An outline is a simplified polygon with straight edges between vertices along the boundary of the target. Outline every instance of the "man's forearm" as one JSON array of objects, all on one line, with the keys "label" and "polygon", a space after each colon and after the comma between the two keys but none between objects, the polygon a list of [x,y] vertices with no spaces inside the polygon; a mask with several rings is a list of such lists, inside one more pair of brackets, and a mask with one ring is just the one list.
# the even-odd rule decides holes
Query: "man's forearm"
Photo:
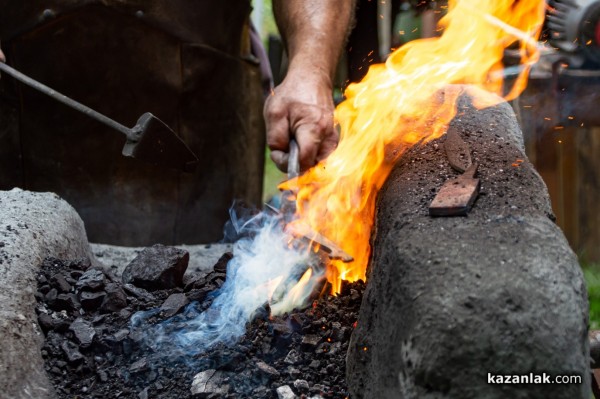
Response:
[{"label": "man's forearm", "polygon": [[295,69],[319,71],[330,80],[333,78],[340,55],[341,50],[346,40],[353,16],[355,0],[274,0],[273,3],[276,20],[288,52],[289,60],[289,71],[294,71]]},{"label": "man's forearm", "polygon": [[286,76],[282,83],[276,87],[265,103],[265,119],[267,130],[267,142],[271,151],[271,157],[281,170],[286,170],[290,138],[294,137],[299,145],[301,170],[306,170],[325,158],[337,147],[339,135],[333,123],[334,106],[332,98],[332,82],[340,55],[352,20],[354,8],[354,0],[273,0],[274,9],[277,22],[288,52],[289,64]]}]

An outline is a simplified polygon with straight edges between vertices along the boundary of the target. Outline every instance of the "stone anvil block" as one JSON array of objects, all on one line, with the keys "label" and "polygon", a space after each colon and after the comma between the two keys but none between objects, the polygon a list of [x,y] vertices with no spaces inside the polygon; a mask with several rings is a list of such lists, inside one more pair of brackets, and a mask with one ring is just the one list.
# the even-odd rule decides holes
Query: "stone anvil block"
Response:
[{"label": "stone anvil block", "polygon": [[[429,217],[428,206],[445,180],[456,175],[448,163],[443,146],[444,137],[409,150],[398,162],[379,195],[367,286],[360,311],[358,325],[353,334],[348,354],[347,378],[352,398],[461,398],[589,398],[590,382],[587,296],[583,276],[576,257],[559,228],[555,225],[546,187],[524,153],[522,135],[512,110],[506,102],[480,111],[473,107],[469,96],[463,95],[459,101],[457,114],[451,125],[471,147],[473,161],[479,162],[478,176],[481,180],[481,194],[467,217]],[[582,378],[580,384],[488,384],[488,373],[495,375],[576,375]]]}]

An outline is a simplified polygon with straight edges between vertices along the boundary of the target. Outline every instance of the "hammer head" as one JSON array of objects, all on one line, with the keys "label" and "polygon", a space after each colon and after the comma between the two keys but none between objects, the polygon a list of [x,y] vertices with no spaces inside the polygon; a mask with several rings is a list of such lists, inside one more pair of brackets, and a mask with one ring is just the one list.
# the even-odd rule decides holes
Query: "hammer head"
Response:
[{"label": "hammer head", "polygon": [[140,117],[135,125],[127,136],[127,140],[122,151],[123,155],[135,158],[154,165],[166,167],[187,172],[193,172],[198,164],[198,158],[176,134],[163,122],[148,112]]}]

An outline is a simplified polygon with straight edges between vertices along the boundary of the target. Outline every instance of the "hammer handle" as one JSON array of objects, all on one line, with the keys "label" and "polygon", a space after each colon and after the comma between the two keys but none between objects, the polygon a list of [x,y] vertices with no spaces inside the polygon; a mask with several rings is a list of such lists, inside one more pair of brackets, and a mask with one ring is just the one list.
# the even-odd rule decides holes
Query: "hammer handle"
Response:
[{"label": "hammer handle", "polygon": [[4,72],[23,83],[80,112],[124,134],[129,137],[130,133],[130,129],[124,126],[110,118],[74,100],[37,81],[11,67],[4,63],[0,62],[0,71]]}]

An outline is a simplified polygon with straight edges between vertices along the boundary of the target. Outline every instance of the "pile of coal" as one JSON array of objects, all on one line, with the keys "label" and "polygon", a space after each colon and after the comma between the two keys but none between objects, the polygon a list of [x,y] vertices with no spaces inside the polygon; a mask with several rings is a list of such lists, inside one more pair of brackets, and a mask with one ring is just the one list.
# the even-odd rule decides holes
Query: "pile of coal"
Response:
[{"label": "pile of coal", "polygon": [[42,351],[46,370],[60,398],[287,398],[348,398],[345,376],[345,360],[349,339],[356,322],[364,288],[363,281],[344,284],[341,295],[320,297],[308,308],[278,317],[270,317],[268,305],[258,310],[254,319],[247,324],[245,336],[233,345],[218,345],[201,354],[157,350],[144,334],[144,328],[132,328],[140,314],[152,314],[143,321],[150,327],[173,317],[192,318],[209,308],[226,278],[226,265],[232,254],[225,253],[210,273],[197,273],[183,277],[187,267],[188,253],[175,248],[156,246],[145,250],[126,268],[120,280],[109,271],[92,267],[85,261],[44,260],[38,276],[37,307],[38,321],[45,335]]}]

